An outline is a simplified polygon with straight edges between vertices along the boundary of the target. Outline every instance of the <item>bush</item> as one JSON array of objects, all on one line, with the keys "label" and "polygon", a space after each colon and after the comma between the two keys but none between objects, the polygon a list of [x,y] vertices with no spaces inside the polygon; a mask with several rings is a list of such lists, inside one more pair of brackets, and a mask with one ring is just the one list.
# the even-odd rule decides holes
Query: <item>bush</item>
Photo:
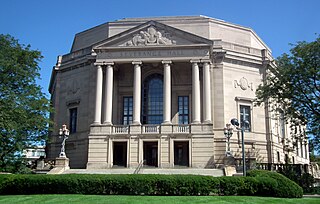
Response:
[{"label": "bush", "polygon": [[[191,175],[82,175],[78,174],[64,175],[0,175],[0,194],[83,194],[118,195],[185,195],[253,195],[283,197],[299,197],[300,194],[293,194],[293,190],[298,191],[290,182],[285,185],[281,182],[287,182],[285,177],[273,178],[274,174],[251,172],[252,177],[218,177]],[[283,185],[286,189],[281,189]],[[286,190],[289,193],[285,194]]]},{"label": "bush", "polygon": [[[302,197],[303,193],[302,189],[298,184],[291,180],[281,174],[274,172],[262,170],[253,170],[248,172],[248,176],[259,178],[261,182],[262,179],[266,177],[273,179],[274,181],[273,181],[269,179],[268,184],[266,182],[263,187],[270,188],[270,192],[272,191],[273,195],[271,196],[279,197],[294,198],[298,198]],[[276,184],[274,183],[275,180]]]}]

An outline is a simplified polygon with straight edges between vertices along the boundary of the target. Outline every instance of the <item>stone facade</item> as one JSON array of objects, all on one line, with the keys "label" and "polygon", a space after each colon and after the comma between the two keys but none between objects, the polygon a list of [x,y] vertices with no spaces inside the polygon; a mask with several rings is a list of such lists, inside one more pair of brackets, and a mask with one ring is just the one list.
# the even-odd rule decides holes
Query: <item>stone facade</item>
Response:
[{"label": "stone facade", "polygon": [[[53,69],[49,88],[55,113],[51,116],[55,124],[51,133],[47,156],[53,158],[59,155],[61,141],[57,135],[62,124],[67,124],[71,132],[66,145],[66,152],[72,168],[106,168],[119,167],[136,168],[142,161],[146,165],[164,168],[184,167],[203,168],[218,168],[228,164],[234,164],[241,160],[241,135],[235,130],[230,140],[231,159],[226,156],[226,138],[224,134],[224,128],[231,118],[245,118],[251,122],[245,133],[245,151],[248,164],[261,163],[284,163],[286,158],[295,163],[304,164],[309,163],[308,150],[308,141],[299,135],[303,133],[303,127],[292,126],[290,121],[283,121],[280,113],[274,111],[269,105],[258,107],[254,106],[255,92],[259,84],[263,83],[268,66],[275,66],[270,50],[252,29],[203,16],[183,17],[131,18],[110,22],[76,34],[70,54],[59,56],[57,64]],[[162,121],[152,122],[154,118]]]}]

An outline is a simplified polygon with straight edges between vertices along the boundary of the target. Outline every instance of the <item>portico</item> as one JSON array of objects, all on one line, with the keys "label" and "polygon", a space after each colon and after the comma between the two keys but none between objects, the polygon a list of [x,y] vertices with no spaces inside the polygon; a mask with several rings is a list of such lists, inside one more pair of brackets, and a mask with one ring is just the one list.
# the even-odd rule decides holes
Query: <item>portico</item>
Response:
[{"label": "portico", "polygon": [[[148,156],[146,152],[152,153],[157,149],[157,166],[174,167],[174,152],[184,153],[189,155],[181,155],[186,166],[192,166],[192,159],[191,141],[193,136],[207,134],[212,140],[211,93],[211,77],[210,73],[211,63],[212,41],[188,34],[187,37],[177,33],[176,29],[168,28],[163,32],[163,25],[156,22],[149,22],[142,28],[138,28],[135,34],[128,34],[118,39],[113,39],[102,43],[94,47],[96,77],[95,120],[90,129],[89,144],[98,136],[107,136],[109,145],[107,154],[110,161],[105,161],[108,168],[113,167],[113,146],[111,141],[116,142],[124,139],[128,145],[126,167],[136,166]],[[122,97],[132,97],[132,119],[125,122],[118,117],[123,117],[119,110],[125,110],[125,106],[114,108],[118,104],[122,104],[119,100],[119,93],[123,88],[114,81],[123,71],[125,75],[130,74],[127,78],[132,78],[132,88],[125,93]],[[133,137],[138,141],[136,150],[138,158],[133,163],[131,157]],[[176,80],[178,73],[191,72],[191,81],[186,80],[180,81]],[[186,116],[183,120],[174,119],[179,113],[178,109],[183,109]],[[94,163],[90,156],[97,155],[89,152],[88,167]],[[175,100],[184,96],[184,107]],[[178,151],[173,149],[181,148],[181,144],[176,145],[175,141],[182,141],[183,148]],[[167,35],[163,37],[165,32],[171,33],[174,37]],[[149,67],[153,67],[157,71],[151,71]],[[192,44],[185,42],[194,39]],[[125,69],[133,70],[125,73]],[[174,110],[171,104],[176,104]],[[204,105],[202,110],[201,100]],[[118,99],[113,98],[117,95]]]},{"label": "portico", "polygon": [[[112,118],[113,106],[112,102],[113,94],[113,69],[114,62],[108,63],[95,63],[97,71],[96,82],[96,94],[95,117],[94,125],[113,125]],[[195,61],[191,59],[190,68],[192,67],[192,124],[201,124],[201,111],[200,102],[201,98],[199,73],[199,65],[203,65],[203,98],[204,102],[203,119],[203,123],[211,123],[211,111],[210,72],[210,64],[209,60],[205,60],[202,64],[200,60]],[[163,67],[163,107],[163,125],[172,124],[171,119],[171,67],[172,61],[162,61]],[[141,70],[142,62],[132,61],[134,71],[133,94],[133,118],[132,125],[141,125]],[[105,83],[103,83],[103,68],[105,71]],[[102,110],[105,110],[104,117],[103,119],[101,118]],[[105,97],[103,105],[102,101],[103,91]]]}]

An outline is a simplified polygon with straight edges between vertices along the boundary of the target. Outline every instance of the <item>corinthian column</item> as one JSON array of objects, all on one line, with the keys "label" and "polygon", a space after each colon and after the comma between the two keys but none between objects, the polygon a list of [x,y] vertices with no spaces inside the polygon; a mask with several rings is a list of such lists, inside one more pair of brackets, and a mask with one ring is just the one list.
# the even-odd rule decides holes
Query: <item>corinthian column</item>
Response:
[{"label": "corinthian column", "polygon": [[101,65],[97,65],[96,74],[96,94],[95,107],[94,124],[101,124],[101,117],[102,99],[102,90],[103,82],[102,84],[103,77],[103,73]]},{"label": "corinthian column", "polygon": [[105,86],[106,93],[105,91],[105,107],[106,105],[105,112],[104,124],[111,125],[112,123],[112,110],[113,92],[113,63],[108,63],[106,68],[105,77],[106,81]]},{"label": "corinthian column", "polygon": [[203,64],[203,94],[204,104],[204,122],[207,123],[211,123],[211,97],[210,74],[210,63],[209,61],[205,61]]},{"label": "corinthian column", "polygon": [[201,122],[200,119],[200,87],[199,72],[198,61],[191,61],[192,65],[192,123],[196,124]]},{"label": "corinthian column", "polygon": [[162,61],[164,70],[164,80],[163,91],[164,95],[163,100],[163,123],[166,124],[170,124],[171,122],[171,66],[170,68],[171,61]]},{"label": "corinthian column", "polygon": [[133,124],[139,125],[141,124],[140,120],[141,116],[140,117],[141,111],[141,66],[142,62],[132,62],[132,63],[134,66],[134,73],[133,92]]}]

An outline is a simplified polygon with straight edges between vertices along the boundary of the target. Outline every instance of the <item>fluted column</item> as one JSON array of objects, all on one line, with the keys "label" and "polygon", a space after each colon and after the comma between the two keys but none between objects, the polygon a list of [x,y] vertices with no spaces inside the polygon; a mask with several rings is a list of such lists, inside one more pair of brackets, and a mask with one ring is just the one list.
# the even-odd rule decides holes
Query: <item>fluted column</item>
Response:
[{"label": "fluted column", "polygon": [[108,63],[106,67],[105,77],[106,81],[105,86],[105,112],[104,124],[111,125],[112,123],[112,110],[113,92],[113,63]]},{"label": "fluted column", "polygon": [[171,61],[162,61],[164,70],[164,77],[163,94],[164,94],[163,101],[163,123],[166,124],[170,124],[171,122],[171,66],[170,68]]},{"label": "fluted column", "polygon": [[141,120],[141,82],[141,66],[142,62],[132,62],[132,63],[134,66],[134,73],[133,92],[133,124],[139,125],[141,124],[140,120]]},{"label": "fluted column", "polygon": [[97,65],[96,74],[96,94],[95,107],[94,124],[101,124],[101,118],[102,100],[102,95],[103,77],[103,73],[101,65]]},{"label": "fluted column", "polygon": [[191,61],[192,65],[192,123],[196,124],[201,122],[200,115],[200,86],[199,73],[199,69],[198,65],[199,61]]},{"label": "fluted column", "polygon": [[203,66],[203,91],[204,109],[203,114],[204,112],[204,122],[207,123],[211,123],[211,95],[210,70],[210,62],[208,61],[204,61]]}]

